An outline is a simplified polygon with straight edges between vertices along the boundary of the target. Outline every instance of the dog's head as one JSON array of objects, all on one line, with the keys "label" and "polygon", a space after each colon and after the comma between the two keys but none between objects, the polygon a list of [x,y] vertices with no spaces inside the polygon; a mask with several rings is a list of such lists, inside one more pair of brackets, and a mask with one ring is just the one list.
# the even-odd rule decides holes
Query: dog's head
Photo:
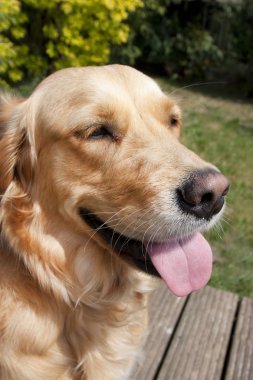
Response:
[{"label": "dog's head", "polygon": [[224,197],[228,188],[228,181],[214,166],[204,161],[180,143],[181,111],[174,101],[164,94],[153,80],[134,69],[124,66],[113,66],[66,69],[53,74],[42,82],[27,100],[7,100],[2,102],[0,137],[0,188],[6,203],[12,196],[22,198],[21,193],[26,194],[31,208],[39,207],[47,218],[56,223],[63,223],[74,233],[92,240],[104,251],[122,258],[131,265],[153,274],[160,274],[175,293],[181,296],[203,285],[210,275],[211,259],[209,248],[199,232],[208,228],[216,222],[223,211]]}]

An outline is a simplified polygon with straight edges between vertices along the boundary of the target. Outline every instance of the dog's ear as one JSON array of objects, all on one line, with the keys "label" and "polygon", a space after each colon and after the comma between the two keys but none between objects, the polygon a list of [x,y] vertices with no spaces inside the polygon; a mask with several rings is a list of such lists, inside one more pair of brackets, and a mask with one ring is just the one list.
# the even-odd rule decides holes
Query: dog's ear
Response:
[{"label": "dog's ear", "polygon": [[3,195],[12,181],[18,181],[26,192],[31,180],[32,173],[31,154],[31,150],[28,135],[27,126],[25,120],[23,103],[24,105],[24,99],[7,95],[6,94],[2,95],[0,93],[0,195]]}]

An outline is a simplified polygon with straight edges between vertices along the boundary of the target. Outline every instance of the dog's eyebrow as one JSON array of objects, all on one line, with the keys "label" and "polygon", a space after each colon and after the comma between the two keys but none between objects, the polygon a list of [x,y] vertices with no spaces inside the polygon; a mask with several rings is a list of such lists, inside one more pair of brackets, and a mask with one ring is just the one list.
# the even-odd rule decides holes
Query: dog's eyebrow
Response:
[{"label": "dog's eyebrow", "polygon": [[170,114],[176,117],[180,118],[181,116],[181,111],[178,105],[172,99],[167,96],[166,95],[165,107],[166,111]]},{"label": "dog's eyebrow", "polygon": [[166,118],[171,116],[180,119],[181,117],[181,112],[180,108],[176,103],[173,98],[172,98],[168,95],[166,93],[162,93],[163,96],[157,100],[157,104],[160,110],[162,110],[163,117]]},{"label": "dog's eyebrow", "polygon": [[102,119],[106,119],[101,117],[97,112],[96,108],[92,105],[88,105],[86,106],[81,108],[70,113],[67,124],[68,128],[73,129],[77,129],[75,128],[80,127],[84,130],[88,128],[92,125],[101,123]]}]

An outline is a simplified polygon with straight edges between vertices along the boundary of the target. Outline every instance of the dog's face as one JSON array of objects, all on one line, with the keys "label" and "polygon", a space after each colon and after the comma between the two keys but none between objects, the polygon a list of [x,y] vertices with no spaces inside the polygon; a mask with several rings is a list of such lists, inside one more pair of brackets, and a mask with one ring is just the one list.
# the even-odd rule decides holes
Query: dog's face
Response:
[{"label": "dog's face", "polygon": [[[52,75],[42,82],[27,101],[19,105],[19,114],[22,114],[22,130],[26,129],[28,148],[24,142],[22,148],[26,152],[27,161],[23,160],[19,163],[23,186],[29,181],[31,195],[39,204],[42,209],[57,215],[75,230],[90,236],[102,247],[113,253],[121,256],[141,269],[155,273],[160,272],[143,253],[149,245],[180,239],[210,227],[222,213],[225,194],[228,186],[227,182],[214,166],[205,162],[179,142],[181,123],[181,111],[174,101],[164,94],[155,82],[141,73],[131,68],[117,65],[104,67],[67,69]],[[33,172],[32,178],[28,172]],[[31,169],[27,169],[28,162]]]}]

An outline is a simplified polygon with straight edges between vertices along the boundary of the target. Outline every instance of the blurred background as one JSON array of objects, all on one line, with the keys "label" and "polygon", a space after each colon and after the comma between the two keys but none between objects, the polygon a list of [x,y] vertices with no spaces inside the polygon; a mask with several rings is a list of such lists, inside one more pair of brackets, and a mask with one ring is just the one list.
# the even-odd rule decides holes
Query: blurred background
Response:
[{"label": "blurred background", "polygon": [[119,63],[131,65],[143,71],[157,80],[163,89],[177,100],[182,108],[184,116],[183,142],[206,159],[216,164],[230,179],[231,189],[228,199],[227,211],[221,224],[208,234],[212,244],[215,258],[214,269],[211,285],[253,297],[253,103],[253,0],[210,0],[203,1],[187,0],[0,0],[0,86],[2,90],[11,89],[27,96],[41,79],[56,70],[66,67]]}]

